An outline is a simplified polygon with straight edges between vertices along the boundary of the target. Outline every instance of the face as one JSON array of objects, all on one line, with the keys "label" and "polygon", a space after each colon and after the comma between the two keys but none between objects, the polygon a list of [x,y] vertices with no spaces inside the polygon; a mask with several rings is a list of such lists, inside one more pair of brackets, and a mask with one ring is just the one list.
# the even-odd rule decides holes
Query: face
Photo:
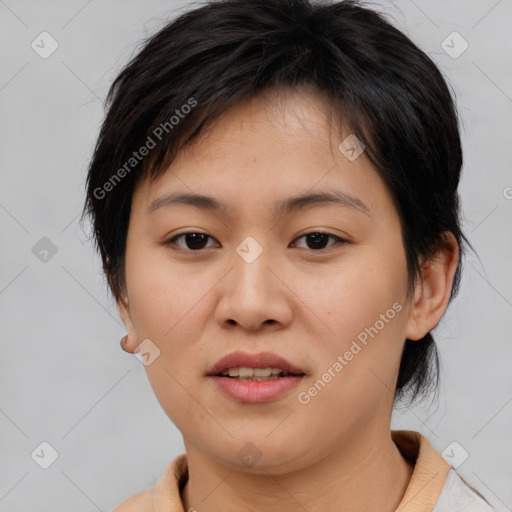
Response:
[{"label": "face", "polygon": [[[311,465],[376,427],[388,430],[399,363],[408,328],[407,271],[399,217],[388,190],[363,151],[356,159],[348,141],[341,150],[337,147],[351,132],[337,133],[327,125],[327,103],[314,92],[305,90],[277,98],[268,93],[232,108],[193,147],[182,151],[167,171],[155,181],[143,181],[134,192],[127,241],[125,272],[127,304],[118,304],[128,330],[131,350],[140,344],[148,363],[145,367],[150,383],[164,411],[182,433],[187,446],[229,466],[244,468],[243,454],[262,458],[246,471],[278,473]],[[287,361],[299,375],[256,382],[208,375],[218,360],[235,351],[251,355],[269,352]],[[178,193],[208,196],[220,204],[221,208],[202,202],[173,202],[161,198]],[[338,202],[317,199],[286,203],[297,196],[323,193],[338,195]],[[256,360],[256,366],[278,368],[284,364],[271,359]],[[231,361],[230,366],[251,366],[250,360]]]}]

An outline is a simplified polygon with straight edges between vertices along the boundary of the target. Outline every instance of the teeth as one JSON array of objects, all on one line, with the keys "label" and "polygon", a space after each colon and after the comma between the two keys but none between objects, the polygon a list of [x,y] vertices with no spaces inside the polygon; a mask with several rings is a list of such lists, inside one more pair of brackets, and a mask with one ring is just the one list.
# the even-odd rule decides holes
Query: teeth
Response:
[{"label": "teeth", "polygon": [[229,375],[230,377],[251,378],[257,378],[253,380],[267,380],[265,379],[256,379],[261,377],[265,378],[269,378],[275,377],[281,374],[285,375],[289,375],[288,372],[278,368],[272,368],[270,367],[264,368],[235,367],[223,371],[221,375]]}]

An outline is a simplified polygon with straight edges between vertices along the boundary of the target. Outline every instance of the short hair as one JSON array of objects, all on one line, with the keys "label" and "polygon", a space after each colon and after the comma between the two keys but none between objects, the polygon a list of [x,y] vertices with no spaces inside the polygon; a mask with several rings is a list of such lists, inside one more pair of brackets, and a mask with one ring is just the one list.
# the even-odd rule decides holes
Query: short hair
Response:
[{"label": "short hair", "polygon": [[[415,284],[421,273],[421,262],[434,256],[444,242],[444,230],[453,233],[459,247],[459,256],[449,302],[458,292],[464,244],[471,246],[461,231],[458,186],[463,160],[456,107],[446,81],[432,60],[380,13],[354,0],[316,3],[306,0],[212,0],[182,14],[143,42],[138,52],[113,81],[106,99],[107,110],[88,170],[86,200],[82,214],[91,216],[95,247],[100,253],[109,288],[116,300],[121,299],[127,231],[134,188],[143,177],[153,179],[164,173],[180,150],[189,145],[230,107],[261,92],[309,86],[326,98],[330,104],[329,123],[333,114],[340,127],[348,128],[365,146],[365,153],[385,183],[399,214],[409,277],[408,298],[412,296]],[[411,403],[439,385],[439,357],[434,339],[430,331],[420,340],[405,340],[395,391],[395,402],[409,396]],[[145,158],[133,153],[144,147]]]}]

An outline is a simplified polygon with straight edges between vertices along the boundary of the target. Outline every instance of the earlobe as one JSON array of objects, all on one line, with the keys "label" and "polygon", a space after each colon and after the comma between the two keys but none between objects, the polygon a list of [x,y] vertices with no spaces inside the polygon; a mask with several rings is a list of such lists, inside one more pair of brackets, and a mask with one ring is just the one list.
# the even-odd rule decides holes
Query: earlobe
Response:
[{"label": "earlobe", "polygon": [[129,310],[129,300],[127,296],[122,296],[117,302],[118,311],[125,326],[128,333],[121,339],[120,345],[123,350],[129,353],[134,353],[135,348],[137,347],[137,343],[135,331],[131,318]]},{"label": "earlobe", "polygon": [[413,340],[418,340],[422,338],[438,324],[446,309],[450,298],[453,281],[458,262],[459,250],[456,240],[451,232],[444,232],[443,241],[435,256],[422,264],[422,274],[417,284],[409,315],[406,331],[406,338]]}]

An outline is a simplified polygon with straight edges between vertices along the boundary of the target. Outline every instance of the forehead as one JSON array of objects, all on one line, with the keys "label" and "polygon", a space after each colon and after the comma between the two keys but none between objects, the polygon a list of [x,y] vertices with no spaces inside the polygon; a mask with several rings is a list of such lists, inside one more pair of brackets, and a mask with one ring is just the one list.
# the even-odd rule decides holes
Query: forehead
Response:
[{"label": "forehead", "polygon": [[178,166],[180,160],[195,159],[202,162],[207,160],[213,165],[218,163],[221,168],[227,163],[238,165],[241,171],[251,172],[250,163],[269,162],[286,155],[289,160],[294,160],[293,155],[308,156],[308,159],[321,158],[329,160],[331,140],[335,143],[340,137],[334,127],[330,129],[327,124],[327,114],[330,107],[325,97],[307,86],[296,90],[282,89],[278,91],[266,90],[259,94],[236,104],[227,110],[199,135],[188,148],[181,150],[175,162]]},{"label": "forehead", "polygon": [[213,196],[227,206],[246,209],[257,203],[269,209],[293,195],[330,190],[340,191],[372,208],[376,203],[389,200],[384,184],[364,152],[352,162],[337,146],[350,135],[350,131],[328,122],[329,102],[317,92],[303,88],[295,91],[284,90],[279,94],[268,91],[232,107],[219,118],[187,148],[180,151],[168,170],[156,179],[142,181],[135,193],[134,200],[142,214],[149,214],[153,206],[163,194],[176,193]]}]

